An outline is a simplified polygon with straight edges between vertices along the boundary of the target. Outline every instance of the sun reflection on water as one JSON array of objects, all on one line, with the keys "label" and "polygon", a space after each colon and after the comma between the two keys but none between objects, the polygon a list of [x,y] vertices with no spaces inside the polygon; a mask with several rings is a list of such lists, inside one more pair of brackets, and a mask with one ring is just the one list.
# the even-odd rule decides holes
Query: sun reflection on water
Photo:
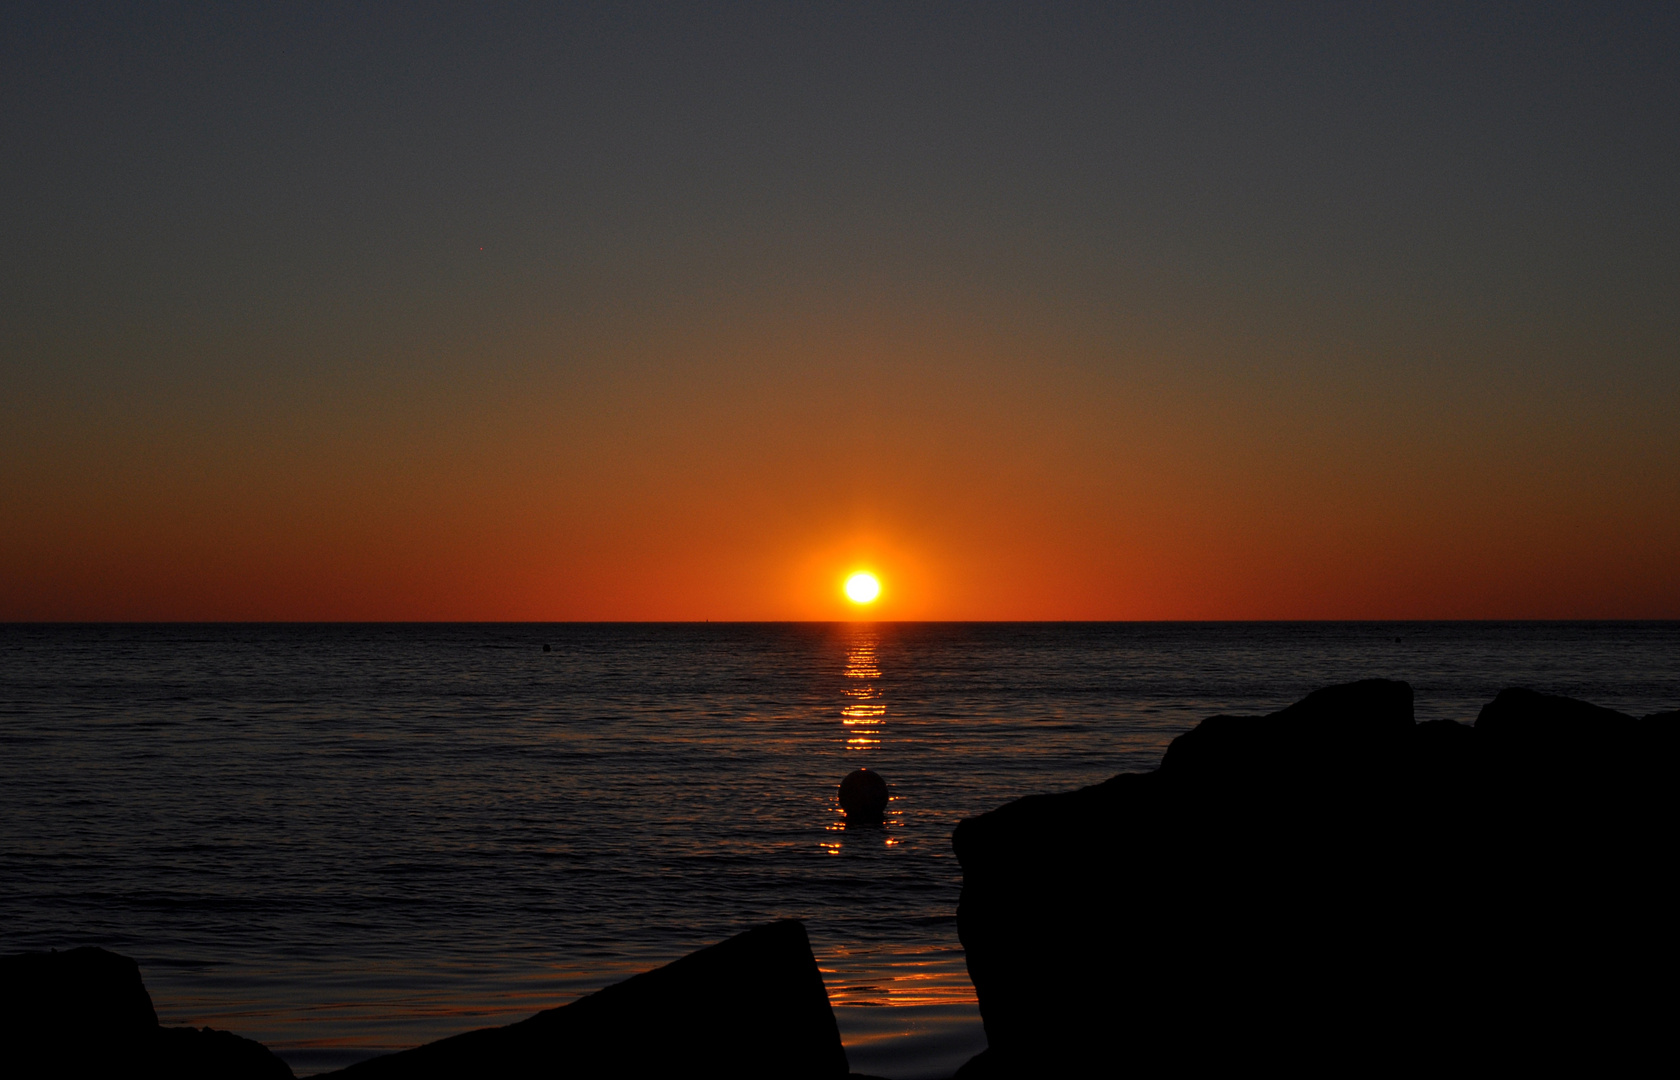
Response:
[{"label": "sun reflection on water", "polygon": [[[845,748],[848,754],[880,750],[888,710],[880,684],[881,670],[878,659],[878,639],[872,628],[860,627],[847,647],[840,713]],[[884,824],[869,826],[865,831],[884,848],[898,847],[902,839],[897,830],[903,824],[890,796]],[[833,806],[834,816],[824,830],[831,835],[819,843],[829,855],[841,855],[844,845],[842,835],[848,828],[846,816],[835,799]],[[877,754],[852,759],[858,765],[874,770]],[[852,836],[860,839],[855,824]]]},{"label": "sun reflection on water", "polygon": [[846,744],[849,750],[865,750],[880,745],[880,735],[887,710],[877,683],[880,675],[876,652],[876,641],[871,637],[855,642],[848,651],[845,673],[848,683],[843,693],[849,700],[841,710],[842,721],[847,733]]}]

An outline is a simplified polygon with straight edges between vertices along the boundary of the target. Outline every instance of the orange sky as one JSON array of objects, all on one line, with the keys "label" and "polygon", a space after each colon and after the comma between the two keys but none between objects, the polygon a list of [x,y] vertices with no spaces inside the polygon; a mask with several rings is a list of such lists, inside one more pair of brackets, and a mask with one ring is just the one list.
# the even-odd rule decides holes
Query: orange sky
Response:
[{"label": "orange sky", "polygon": [[346,13],[330,33],[281,13],[110,14],[109,24],[21,20],[0,38],[0,226],[0,620],[763,620],[851,618],[839,584],[853,568],[875,569],[886,589],[869,616],[893,619],[1680,618],[1680,237],[1673,18],[1656,9],[1531,21],[1521,12],[1296,13],[1217,5],[1185,12],[817,10],[646,18],[585,5],[511,21],[463,9],[421,33],[392,13]]},{"label": "orange sky", "polygon": [[280,392],[239,378],[71,419],[74,400],[43,410],[7,477],[8,504],[0,614],[9,619],[829,619],[857,614],[839,593],[846,572],[871,568],[887,587],[872,616],[908,619],[1663,617],[1680,612],[1680,500],[1650,498],[1677,475],[1657,417],[1593,417],[1593,386],[1572,387],[1571,405],[1443,375],[1456,398],[1446,403],[1335,380],[1333,361],[1308,355],[1247,379],[1198,370],[1198,352],[1244,347],[1189,332],[1142,341],[1057,332],[1058,318],[916,310],[891,321],[875,296],[812,318],[796,313],[714,313],[617,342],[575,332],[427,344],[430,350],[500,354],[504,369],[491,386],[430,379],[413,352],[367,361],[355,378],[329,372]]}]

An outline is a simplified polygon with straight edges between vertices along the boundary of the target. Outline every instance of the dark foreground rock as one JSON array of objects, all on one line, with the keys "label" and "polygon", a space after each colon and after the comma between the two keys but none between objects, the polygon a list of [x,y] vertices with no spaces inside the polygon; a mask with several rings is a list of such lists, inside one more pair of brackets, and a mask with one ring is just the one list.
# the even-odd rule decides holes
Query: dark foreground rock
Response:
[{"label": "dark foreground rock", "polygon": [[710,1076],[798,1078],[845,1077],[849,1071],[837,1025],[801,922],[785,920],[754,929],[573,1002],[505,1027],[477,1030],[406,1051],[362,1062],[337,1074],[356,1080],[385,1080],[456,1077],[665,1077]]},{"label": "dark foreground rock", "polygon": [[1295,1072],[1361,1074],[1422,1070],[1630,1072],[1640,1059],[1665,1060],[1665,993],[1671,959],[1675,714],[1638,718],[1521,689],[1502,692],[1471,727],[1450,722],[1414,723],[1408,684],[1374,680],[1327,689],[1269,717],[1214,717],[1174,741],[1156,773],[1123,775],[1082,791],[1023,799],[960,824],[953,839],[965,875],[958,922],[991,1047],[960,1076],[1071,1076],[1280,1068]]},{"label": "dark foreground rock", "polygon": [[222,1078],[229,1080],[276,1080],[293,1076],[288,1066],[259,1043],[220,1030],[161,1027],[134,960],[97,948],[86,947],[60,952],[22,954],[0,958],[0,1053],[8,1076],[172,1077],[187,1080]]}]

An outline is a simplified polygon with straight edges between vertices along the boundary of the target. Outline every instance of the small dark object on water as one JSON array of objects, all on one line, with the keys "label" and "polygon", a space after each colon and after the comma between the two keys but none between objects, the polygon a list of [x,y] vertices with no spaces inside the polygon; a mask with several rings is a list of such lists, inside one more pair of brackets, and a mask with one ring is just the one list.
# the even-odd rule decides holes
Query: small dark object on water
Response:
[{"label": "small dark object on water", "polygon": [[551,644],[545,642],[542,647],[543,652],[547,653],[552,651]]},{"label": "small dark object on water", "polygon": [[888,785],[879,774],[865,769],[859,769],[846,776],[839,787],[839,801],[847,816],[847,824],[878,825],[883,823],[884,815],[889,799]]}]

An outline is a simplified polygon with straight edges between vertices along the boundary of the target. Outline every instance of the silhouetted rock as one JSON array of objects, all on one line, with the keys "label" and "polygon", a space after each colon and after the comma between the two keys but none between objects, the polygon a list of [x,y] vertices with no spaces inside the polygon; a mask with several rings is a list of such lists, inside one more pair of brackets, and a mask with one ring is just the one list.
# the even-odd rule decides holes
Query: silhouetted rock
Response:
[{"label": "silhouetted rock", "polygon": [[837,1025],[801,922],[785,920],[748,931],[672,963],[506,1027],[477,1030],[406,1051],[358,1063],[336,1074],[359,1080],[492,1076],[500,1078],[728,1075],[734,1077],[797,1078],[846,1077],[848,1068]]},{"label": "silhouetted rock", "polygon": [[289,1067],[260,1044],[220,1030],[160,1027],[135,961],[98,948],[86,947],[61,952],[29,953],[0,958],[0,1052],[12,1076],[146,1076],[237,1080],[292,1077]]},{"label": "silhouetted rock", "polygon": [[82,947],[62,952],[28,953],[0,958],[0,1022],[7,1040],[28,1037],[76,1039],[89,1048],[106,1043],[128,1045],[149,1035],[159,1024],[136,961],[95,947]]},{"label": "silhouetted rock", "polygon": [[865,769],[859,769],[845,776],[839,788],[838,799],[847,816],[847,825],[878,825],[883,823],[886,809],[890,800],[888,785],[879,774]]},{"label": "silhouetted rock", "polygon": [[264,1045],[229,1032],[210,1028],[160,1027],[155,1037],[157,1069],[154,1075],[174,1077],[183,1080],[233,1080],[237,1078],[260,1078],[277,1080],[292,1077],[292,1070]]},{"label": "silhouetted rock", "polygon": [[1506,690],[1471,727],[1446,721],[1415,725],[1406,683],[1370,681],[1328,688],[1268,717],[1213,717],[1173,742],[1156,773],[1122,775],[1079,792],[1029,797],[960,824],[953,839],[965,876],[958,923],[991,1045],[962,1072],[963,1077],[1070,1075],[1116,1071],[1250,1071],[1262,1065],[1312,1072],[1542,1068],[1614,1071],[1653,1051],[1661,1027],[1649,985],[1662,982],[1672,890],[1663,871],[1673,848],[1673,713],[1641,720],[1565,698]]}]

